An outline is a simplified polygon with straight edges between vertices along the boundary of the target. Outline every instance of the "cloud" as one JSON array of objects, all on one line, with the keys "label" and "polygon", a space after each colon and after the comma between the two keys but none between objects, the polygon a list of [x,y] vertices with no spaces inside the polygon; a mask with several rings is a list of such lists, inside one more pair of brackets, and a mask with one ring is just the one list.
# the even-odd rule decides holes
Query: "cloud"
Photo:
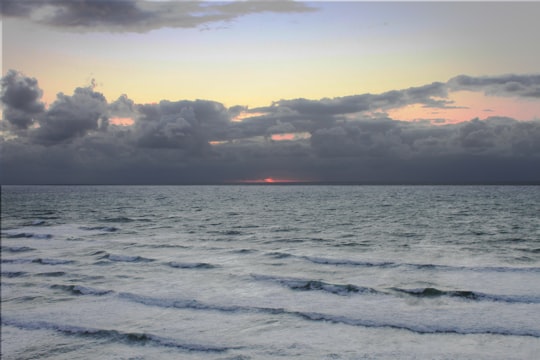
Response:
[{"label": "cloud", "polygon": [[39,87],[36,79],[28,77],[11,69],[1,80],[1,95],[0,100],[4,106],[4,118],[17,129],[26,129],[34,123],[36,116],[44,111],[44,104],[41,100],[43,92]]},{"label": "cloud", "polygon": [[505,117],[490,117],[483,120],[475,119],[462,123],[436,126],[424,123],[399,121],[388,119],[370,120],[360,120],[326,129],[317,130],[311,138],[311,144],[314,150],[322,157],[360,157],[371,160],[379,158],[394,158],[400,160],[434,158],[443,156],[458,156],[481,155],[508,157],[534,157],[540,159],[540,121],[521,122]]},{"label": "cloud", "polygon": [[[275,177],[329,181],[392,182],[465,182],[540,181],[540,120],[520,121],[506,117],[494,116],[454,124],[426,121],[402,121],[388,117],[384,110],[411,104],[432,106],[431,101],[447,101],[447,94],[456,90],[456,80],[376,94],[363,94],[331,99],[311,100],[302,99],[280,100],[265,108],[248,109],[244,106],[225,107],[222,103],[209,100],[164,100],[154,104],[137,104],[125,94],[110,102],[92,86],[76,88],[72,95],[58,94],[57,100],[46,109],[41,102],[41,91],[36,80],[15,71],[10,71],[1,79],[4,114],[0,135],[2,154],[0,158],[0,182],[8,183],[204,183]],[[470,77],[460,85],[475,83],[473,91],[490,91],[512,77],[502,76],[486,80]],[[133,120],[133,125],[117,126],[107,120],[113,117],[125,117]],[[288,141],[269,141],[274,134],[305,134]],[[529,98],[530,91],[506,91],[497,93],[505,96]],[[533,88],[535,76],[521,75],[512,78]],[[14,109],[32,120],[18,120],[10,115]]]},{"label": "cloud", "polygon": [[189,101],[185,100],[173,102],[163,100],[159,104],[141,105],[137,107],[138,113],[132,135],[137,146],[152,148],[174,148],[183,149],[194,154],[199,154],[210,149],[207,141],[224,137],[231,119],[230,114],[223,104],[217,102],[204,100]]},{"label": "cloud", "polygon": [[505,96],[511,96],[525,98],[531,98],[535,99],[540,98],[540,74],[536,75],[512,75],[475,77],[463,75],[458,76],[453,78],[448,81],[448,87],[453,91],[467,90],[472,91],[483,91],[486,95]]},{"label": "cloud", "polygon": [[[425,107],[438,108],[448,108],[453,102],[447,99],[448,91],[445,83],[435,82],[427,85],[400,90],[394,90],[379,94],[364,94],[332,98],[324,98],[319,100],[297,99],[276,101],[271,106],[254,109],[254,111],[265,112],[282,121],[294,122],[309,119],[314,122],[321,122],[328,126],[328,121],[343,120],[343,116],[363,112],[383,111],[413,104],[419,104]],[[302,129],[308,131],[314,128]]]},{"label": "cloud", "polygon": [[[193,115],[192,109],[186,104],[175,104],[163,102],[158,105],[150,105],[140,106],[139,110],[142,116],[136,123],[134,129],[134,136],[137,146],[149,148],[167,148],[196,149],[204,143],[203,135]],[[174,105],[177,105],[175,110]]]},{"label": "cloud", "polygon": [[44,144],[51,145],[64,142],[69,141],[76,137],[80,137],[86,135],[89,131],[98,130],[101,120],[107,121],[107,102],[104,96],[100,93],[94,91],[92,87],[76,88],[72,96],[67,96],[62,93],[58,94],[57,99],[38,120],[39,124],[39,128],[32,132],[31,136],[35,137],[36,141]]},{"label": "cloud", "polygon": [[220,2],[181,1],[107,0],[3,0],[2,12],[3,16],[22,18],[57,28],[74,29],[81,31],[145,32],[165,27],[178,28],[194,28],[220,22],[226,22],[231,21],[241,16],[265,12],[285,13],[313,11],[314,9],[301,2],[285,1],[246,1]]}]

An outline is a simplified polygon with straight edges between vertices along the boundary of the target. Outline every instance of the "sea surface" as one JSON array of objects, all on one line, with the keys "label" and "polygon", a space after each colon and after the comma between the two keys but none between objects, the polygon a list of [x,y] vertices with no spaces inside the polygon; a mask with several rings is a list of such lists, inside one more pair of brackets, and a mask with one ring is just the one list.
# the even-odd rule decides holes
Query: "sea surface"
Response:
[{"label": "sea surface", "polygon": [[538,359],[540,344],[540,186],[352,186],[240,185],[234,186],[2,186],[1,195],[1,359],[444,359]]}]

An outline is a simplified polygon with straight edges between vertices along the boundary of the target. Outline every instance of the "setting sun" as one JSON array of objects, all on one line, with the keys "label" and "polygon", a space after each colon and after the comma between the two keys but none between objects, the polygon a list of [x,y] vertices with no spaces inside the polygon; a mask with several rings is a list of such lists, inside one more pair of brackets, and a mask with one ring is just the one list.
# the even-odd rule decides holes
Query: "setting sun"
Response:
[{"label": "setting sun", "polygon": [[250,179],[237,181],[238,183],[251,184],[284,184],[297,183],[301,183],[312,182],[309,180],[304,180],[296,179],[284,178],[266,177],[268,178]]}]

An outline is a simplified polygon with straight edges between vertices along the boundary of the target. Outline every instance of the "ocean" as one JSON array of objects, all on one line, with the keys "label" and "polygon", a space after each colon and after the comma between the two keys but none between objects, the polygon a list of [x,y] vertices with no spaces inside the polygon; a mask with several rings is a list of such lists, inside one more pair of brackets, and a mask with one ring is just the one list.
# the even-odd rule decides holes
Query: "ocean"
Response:
[{"label": "ocean", "polygon": [[1,190],[1,359],[423,359],[537,359],[540,349],[540,186],[389,186],[233,185],[229,186],[3,186]]}]

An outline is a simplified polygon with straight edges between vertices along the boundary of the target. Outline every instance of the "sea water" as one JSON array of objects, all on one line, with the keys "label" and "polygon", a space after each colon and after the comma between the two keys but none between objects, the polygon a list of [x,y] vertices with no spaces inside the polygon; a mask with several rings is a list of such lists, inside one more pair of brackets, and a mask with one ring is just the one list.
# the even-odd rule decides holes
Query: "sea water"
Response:
[{"label": "sea water", "polygon": [[1,279],[1,359],[452,359],[537,359],[540,349],[540,186],[359,186],[242,185],[231,186],[2,186]]}]

